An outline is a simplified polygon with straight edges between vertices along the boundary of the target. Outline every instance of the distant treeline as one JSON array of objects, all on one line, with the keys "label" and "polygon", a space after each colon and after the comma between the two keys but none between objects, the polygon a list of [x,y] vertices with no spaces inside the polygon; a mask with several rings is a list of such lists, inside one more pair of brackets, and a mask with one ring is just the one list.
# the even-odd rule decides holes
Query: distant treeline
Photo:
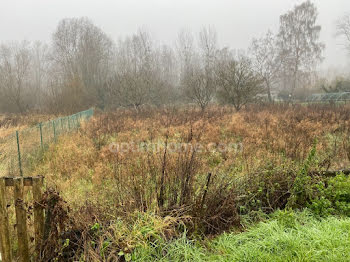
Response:
[{"label": "distant treeline", "polygon": [[216,30],[212,27],[203,27],[197,34],[184,30],[180,31],[176,41],[172,46],[158,44],[146,30],[140,30],[135,34],[115,42],[104,32],[87,18],[70,18],[60,21],[49,44],[38,42],[21,42],[5,43],[0,46],[0,112],[15,112],[38,111],[54,113],[79,111],[94,106],[103,110],[119,107],[131,107],[138,108],[143,105],[159,105],[179,103],[197,103],[203,110],[210,103],[214,102],[232,104],[237,110],[258,97],[272,101],[276,92],[284,99],[290,99],[315,81],[315,68],[322,60],[323,43],[319,41],[321,27],[317,25],[317,8],[312,2],[306,1],[280,17],[280,26],[277,33],[268,32],[261,38],[253,39],[250,47],[244,51],[233,51],[226,47],[222,48],[218,44]]}]

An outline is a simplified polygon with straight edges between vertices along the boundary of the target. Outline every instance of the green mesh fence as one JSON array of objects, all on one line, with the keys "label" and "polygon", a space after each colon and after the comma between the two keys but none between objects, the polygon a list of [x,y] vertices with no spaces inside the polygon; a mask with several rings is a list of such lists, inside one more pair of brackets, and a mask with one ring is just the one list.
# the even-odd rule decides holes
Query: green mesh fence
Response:
[{"label": "green mesh fence", "polygon": [[93,115],[93,109],[88,109],[90,110],[83,111],[73,115],[59,118],[46,122],[40,123],[33,127],[18,131],[6,137],[0,139],[0,176],[25,176],[30,173],[34,163],[40,158],[44,150],[50,143],[55,142],[60,135],[76,130],[80,127],[81,123],[90,119]]}]

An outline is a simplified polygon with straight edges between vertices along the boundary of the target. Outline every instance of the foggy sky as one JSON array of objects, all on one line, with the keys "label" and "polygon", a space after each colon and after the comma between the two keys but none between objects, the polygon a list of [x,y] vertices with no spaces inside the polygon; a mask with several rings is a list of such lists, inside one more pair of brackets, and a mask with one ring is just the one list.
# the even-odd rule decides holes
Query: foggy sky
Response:
[{"label": "foggy sky", "polygon": [[[88,17],[114,40],[137,31],[141,27],[150,31],[157,41],[171,45],[180,29],[187,28],[196,33],[204,25],[210,25],[216,28],[221,46],[229,46],[235,49],[246,49],[252,38],[261,36],[269,29],[276,32],[278,28],[279,16],[301,1],[297,0],[0,0],[0,42],[6,42],[14,40],[27,40],[31,41],[38,40],[49,42],[52,34],[61,19],[69,17]],[[335,24],[337,19],[345,13],[350,11],[350,0],[314,0],[319,10],[319,23],[322,27],[321,40],[326,44],[325,57],[322,68],[335,67],[344,67],[350,60],[345,51],[341,39],[335,37]]]}]

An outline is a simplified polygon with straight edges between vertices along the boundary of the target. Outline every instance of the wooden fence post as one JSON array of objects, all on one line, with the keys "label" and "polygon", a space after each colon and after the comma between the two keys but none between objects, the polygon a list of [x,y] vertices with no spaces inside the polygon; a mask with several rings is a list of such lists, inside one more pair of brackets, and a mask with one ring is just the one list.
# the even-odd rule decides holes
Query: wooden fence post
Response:
[{"label": "wooden fence post", "polygon": [[18,240],[18,247],[20,259],[20,261],[25,262],[31,261],[30,260],[28,242],[27,226],[26,219],[26,210],[25,210],[23,205],[24,205],[23,195],[24,183],[23,178],[13,178],[14,186],[15,209],[16,217],[16,224]]},{"label": "wooden fence post", "polygon": [[5,181],[4,179],[0,179],[0,235],[0,239],[1,243],[0,248],[1,253],[3,262],[12,262],[12,254],[10,238],[9,225],[7,209],[6,192],[6,188]]},{"label": "wooden fence post", "polygon": [[33,183],[32,185],[34,204],[34,221],[35,239],[35,243],[38,248],[40,244],[41,244],[43,235],[44,225],[44,214],[43,209],[40,205],[40,202],[42,198],[42,191],[43,179],[39,177],[37,177],[32,179]]},{"label": "wooden fence post", "polygon": [[[10,231],[11,227],[9,224],[9,218],[7,206],[7,200],[8,200],[6,187],[14,187],[14,198],[16,222],[15,227],[17,231],[18,250],[17,254],[19,258],[14,260],[24,262],[29,262],[31,258],[36,261],[35,256],[31,256],[29,252],[29,247],[27,223],[27,211],[25,207],[24,196],[24,187],[32,187],[34,203],[34,227],[35,237],[34,239],[39,251],[43,239],[44,229],[44,210],[40,203],[42,199],[42,195],[43,177],[0,177],[0,243],[1,261],[6,262],[13,262],[13,257],[12,253]],[[40,254],[38,254],[37,258],[40,258]]]}]

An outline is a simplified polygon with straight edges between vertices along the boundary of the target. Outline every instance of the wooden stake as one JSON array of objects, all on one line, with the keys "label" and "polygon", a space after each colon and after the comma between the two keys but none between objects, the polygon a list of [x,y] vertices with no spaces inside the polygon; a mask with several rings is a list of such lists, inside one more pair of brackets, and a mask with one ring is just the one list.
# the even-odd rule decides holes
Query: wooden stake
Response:
[{"label": "wooden stake", "polygon": [[7,209],[6,196],[6,190],[5,181],[4,179],[0,179],[0,245],[2,260],[4,262],[11,262],[12,260],[11,246],[9,229],[9,225]]},{"label": "wooden stake", "polygon": [[42,200],[42,191],[43,179],[39,177],[37,177],[32,179],[32,185],[34,204],[34,221],[35,239],[35,243],[37,247],[39,247],[41,243],[43,235],[44,225],[44,214],[43,209],[40,205],[40,201]]},{"label": "wooden stake", "polygon": [[26,211],[24,208],[23,191],[24,185],[23,178],[14,178],[14,190],[15,206],[16,220],[16,224],[18,240],[18,246],[20,261],[25,262],[29,262],[30,260],[28,242],[27,226],[26,219]]}]

